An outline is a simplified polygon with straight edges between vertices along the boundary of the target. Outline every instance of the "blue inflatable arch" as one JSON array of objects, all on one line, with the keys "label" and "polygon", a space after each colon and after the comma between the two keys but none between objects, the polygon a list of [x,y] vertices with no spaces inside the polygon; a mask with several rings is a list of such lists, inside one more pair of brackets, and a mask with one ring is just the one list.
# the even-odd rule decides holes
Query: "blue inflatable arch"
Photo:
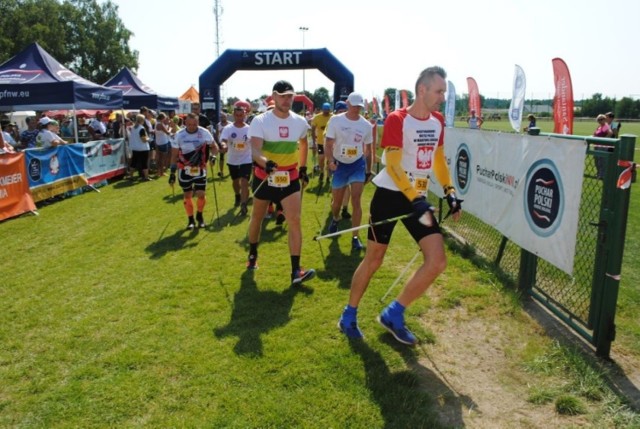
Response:
[{"label": "blue inflatable arch", "polygon": [[[276,70],[317,69],[334,83],[334,91],[333,95],[334,103],[340,100],[344,100],[354,90],[354,78],[352,73],[325,48],[321,49],[279,50],[227,50],[200,75],[199,82],[199,91],[202,110],[214,110],[213,118],[217,118],[221,110],[220,87],[224,82],[238,70]],[[265,93],[272,87],[273,82],[266,85]]]}]

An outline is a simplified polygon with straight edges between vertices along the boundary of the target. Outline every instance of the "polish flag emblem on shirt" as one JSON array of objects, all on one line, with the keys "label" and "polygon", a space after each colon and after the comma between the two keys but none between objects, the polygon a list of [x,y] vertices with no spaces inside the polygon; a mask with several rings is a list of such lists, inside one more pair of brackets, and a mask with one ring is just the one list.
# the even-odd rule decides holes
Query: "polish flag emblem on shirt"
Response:
[{"label": "polish flag emblem on shirt", "polygon": [[285,126],[281,126],[280,128],[279,126],[279,132],[280,138],[288,138],[289,136],[289,128]]},{"label": "polish flag emblem on shirt", "polygon": [[417,157],[417,169],[427,169],[431,168],[432,155],[433,149],[427,146],[423,146],[418,148]]}]

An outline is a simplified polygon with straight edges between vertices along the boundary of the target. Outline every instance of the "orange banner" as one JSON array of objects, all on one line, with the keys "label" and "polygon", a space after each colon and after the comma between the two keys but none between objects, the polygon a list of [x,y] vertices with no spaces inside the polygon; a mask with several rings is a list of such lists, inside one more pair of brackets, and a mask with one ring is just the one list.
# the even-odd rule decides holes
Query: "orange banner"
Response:
[{"label": "orange banner", "polygon": [[389,96],[386,94],[385,93],[384,100],[384,110],[387,116],[390,112],[390,103]]},{"label": "orange banner", "polygon": [[554,122],[554,133],[563,134],[573,134],[574,101],[572,87],[571,79],[567,65],[561,58],[554,58],[552,61],[554,75],[555,91],[553,106]]},{"label": "orange banner", "polygon": [[481,109],[481,101],[478,86],[474,78],[468,76],[467,81],[468,85],[469,101],[469,112],[475,109],[476,116],[482,118]]},{"label": "orange banner", "polygon": [[27,212],[36,210],[34,202],[29,189],[29,183],[26,174],[26,166],[24,157],[24,153],[0,154],[0,220],[7,219]]}]

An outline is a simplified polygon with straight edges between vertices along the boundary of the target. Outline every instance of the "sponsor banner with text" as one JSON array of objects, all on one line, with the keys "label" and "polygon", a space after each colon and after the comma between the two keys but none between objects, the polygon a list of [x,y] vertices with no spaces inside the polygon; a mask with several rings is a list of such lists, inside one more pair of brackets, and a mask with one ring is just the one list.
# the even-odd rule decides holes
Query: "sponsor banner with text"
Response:
[{"label": "sponsor banner with text", "polygon": [[107,140],[92,141],[84,144],[84,153],[85,157],[84,164],[84,170],[89,184],[93,184],[101,181],[107,179],[124,174],[126,171],[126,165],[124,139],[109,139]]},{"label": "sponsor banner with text", "polygon": [[447,128],[445,132],[445,149],[452,176],[459,198],[464,200],[463,209],[495,228],[514,243],[544,259],[570,275],[573,269],[586,146],[584,141],[553,137],[520,135],[495,132],[481,132],[460,128]]},{"label": "sponsor banner with text", "polygon": [[36,202],[79,188],[87,184],[84,169],[84,161],[83,144],[79,143],[59,146],[48,149],[25,149],[27,174],[32,195]]},{"label": "sponsor banner with text", "polygon": [[21,214],[30,211],[35,211],[36,209],[33,199],[29,190],[29,184],[26,176],[25,161],[25,155],[22,153],[5,153],[0,155],[0,220],[4,220]]}]

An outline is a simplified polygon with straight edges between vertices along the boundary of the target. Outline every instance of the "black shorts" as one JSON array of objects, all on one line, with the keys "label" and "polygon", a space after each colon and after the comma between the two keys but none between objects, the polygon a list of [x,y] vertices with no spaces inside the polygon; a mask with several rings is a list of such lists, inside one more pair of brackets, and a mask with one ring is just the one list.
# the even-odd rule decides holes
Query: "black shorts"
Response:
[{"label": "black shorts", "polygon": [[324,153],[324,144],[317,144],[317,151],[319,155],[323,155]]},{"label": "black shorts", "polygon": [[228,164],[227,163],[230,175],[233,180],[241,178],[249,179],[251,175],[252,169],[252,162],[247,164],[235,165]]},{"label": "black shorts", "polygon": [[156,147],[158,151],[158,152],[165,153],[169,153],[170,151],[170,145],[171,144],[167,143],[163,145],[157,145]]},{"label": "black shorts", "polygon": [[275,203],[279,202],[288,196],[300,191],[301,190],[299,179],[295,179],[290,182],[289,186],[281,188],[269,186],[265,179],[263,184],[263,181],[254,176],[252,183],[252,190],[254,198],[262,200],[269,200]]},{"label": "black shorts", "polygon": [[[414,212],[411,202],[399,191],[394,191],[378,187],[375,191],[370,206],[370,222],[372,223]],[[416,242],[429,235],[434,234],[441,234],[441,230],[434,216],[432,226],[427,226],[421,223],[415,215],[402,220],[407,230]],[[368,239],[381,244],[389,244],[392,234],[397,222],[397,221],[368,228]]]},{"label": "black shorts", "polygon": [[132,151],[132,156],[130,166],[133,169],[140,170],[144,170],[148,169],[149,155],[149,151]]},{"label": "black shorts", "polygon": [[184,192],[194,191],[202,190],[203,192],[206,188],[206,168],[200,168],[200,175],[196,176],[189,175],[184,169],[179,169],[178,180],[179,185]]}]

